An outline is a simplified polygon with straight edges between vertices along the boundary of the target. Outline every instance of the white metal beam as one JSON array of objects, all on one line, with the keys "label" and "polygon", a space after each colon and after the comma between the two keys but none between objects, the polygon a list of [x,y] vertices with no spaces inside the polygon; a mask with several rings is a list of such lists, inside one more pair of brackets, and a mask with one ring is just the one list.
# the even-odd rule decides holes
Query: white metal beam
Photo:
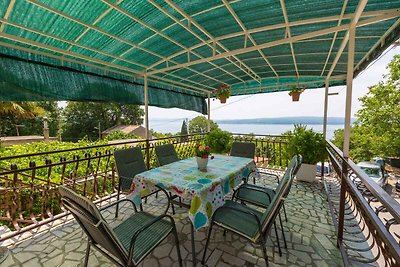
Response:
[{"label": "white metal beam", "polygon": [[[306,39],[324,35],[338,31],[348,30],[349,24],[345,24],[343,25],[327,28],[320,30],[314,31],[288,38],[284,38],[279,40],[269,42],[250,47],[238,49],[223,53],[207,58],[197,60],[172,66],[157,70],[151,71],[150,70],[149,74],[153,74],[194,65],[219,59],[224,58],[235,55],[251,52],[261,49],[277,46],[282,44],[286,44],[290,42],[295,42]],[[375,23],[384,20],[391,19],[387,16],[383,15],[363,20],[358,22],[356,26],[358,27],[367,25]]]},{"label": "white metal beam", "polygon": [[325,87],[324,102],[324,106],[323,123],[323,136],[325,140],[326,138],[327,124],[327,120],[328,102],[328,97],[329,85],[329,81],[328,78],[325,82]]},{"label": "white metal beam", "polygon": [[[238,24],[242,29],[245,32],[247,32],[247,29],[241,20],[233,9],[230,4],[227,0],[222,0],[225,6],[231,14]],[[277,76],[279,76],[270,62],[264,53],[260,50],[258,50],[259,54],[261,55],[264,60],[275,74]],[[248,34],[245,38],[249,38],[249,40],[254,44],[252,45],[257,45],[256,41],[254,39],[251,35],[252,34]],[[254,67],[253,64],[252,67]]]},{"label": "white metal beam", "polygon": [[[206,30],[198,23],[185,12],[176,4],[174,3],[170,0],[165,0],[165,2],[166,2],[179,13],[183,16],[193,25],[198,29],[210,39],[215,41],[215,38]],[[225,58],[230,61],[237,67],[241,69],[253,79],[259,82],[260,78],[249,66],[248,66],[239,59],[236,55],[232,55],[232,56],[239,64],[235,63],[234,61],[228,58]],[[218,41],[213,42],[220,47],[225,51],[229,51],[223,44]],[[207,44],[207,42],[202,39],[203,43]],[[193,33],[192,29],[188,32]]]},{"label": "white metal beam", "polygon": [[[331,44],[327,57],[320,76],[322,76],[328,63],[331,53],[333,49],[334,44],[336,40],[338,32],[335,32]],[[344,14],[345,11],[347,6],[348,0],[344,0],[344,1],[341,12],[338,22],[338,26],[340,25],[343,18]]]},{"label": "white metal beam", "polygon": [[[109,10],[115,9],[118,12],[128,17],[134,21],[142,25],[148,29],[154,32],[155,34],[160,36],[174,44],[185,50],[189,49],[183,45],[167,35],[153,27],[149,24],[134,16],[124,10],[118,6],[118,4],[123,1],[121,0],[114,4],[115,3],[110,3],[109,0],[101,0],[101,1],[109,6]],[[204,75],[202,73],[198,71],[191,68],[187,68],[190,70],[200,75]],[[214,80],[218,82],[223,83],[223,81],[217,80],[210,76],[205,76],[209,79]],[[200,58],[204,58],[200,55],[192,51],[193,54]],[[142,43],[138,43],[139,46],[145,42],[140,42]],[[173,63],[178,64],[177,62],[173,61],[172,60]]]},{"label": "white metal beam", "polygon": [[[289,25],[289,21],[284,0],[280,0],[281,7],[285,22],[286,28],[287,37],[291,38],[291,33]],[[296,61],[295,52],[294,53],[293,43],[291,42],[289,42],[290,47],[292,55],[293,62],[295,67],[295,72],[296,70],[297,77],[299,77],[299,73]]]},{"label": "white metal beam", "polygon": [[210,130],[211,119],[210,114],[211,109],[210,104],[210,93],[208,93],[208,104],[207,109],[208,109],[207,113],[208,117],[207,124],[207,132],[210,132]]},{"label": "white metal beam", "polygon": [[380,38],[368,52],[359,62],[355,67],[354,70],[357,70],[364,61],[367,60],[372,52],[373,51],[379,46],[381,46],[383,42],[386,38],[392,31],[393,30],[400,25],[400,19],[398,19],[385,33],[385,34],[380,37]]},{"label": "white metal beam", "polygon": [[[333,72],[336,66],[336,65],[340,58],[346,46],[349,39],[349,33],[351,28],[357,29],[356,28],[356,27],[361,17],[366,5],[368,1],[369,0],[360,0],[357,7],[353,17],[350,23],[349,28],[346,33],[339,49],[333,62],[326,78],[329,79]],[[354,50],[352,53],[353,53],[354,56]],[[362,22],[366,20],[361,21]]]},{"label": "white metal beam", "polygon": [[[92,26],[94,26],[101,20],[110,12],[112,11],[112,8],[108,8],[106,11],[101,14],[100,15],[91,25]],[[76,43],[91,29],[88,27],[86,27],[82,33],[74,40],[74,43]],[[115,4],[115,5],[119,5],[123,0],[118,0]],[[68,52],[73,46],[74,45],[70,45],[67,49]]]},{"label": "white metal beam", "polygon": [[145,74],[144,79],[144,95],[145,113],[145,130],[146,130],[145,134],[146,140],[149,140],[149,122],[148,105],[148,84],[147,77]]},{"label": "white metal beam", "polygon": [[[201,46],[206,45],[207,45],[212,49],[214,49],[212,45],[205,42],[201,36],[194,32],[187,26],[181,21],[174,16],[170,14],[166,11],[159,5],[152,0],[148,0],[149,4],[150,3],[166,16],[173,20],[176,24],[172,24],[170,25],[174,25],[178,24],[179,25],[194,36],[201,41]],[[172,58],[167,57],[153,64],[148,67],[149,70],[162,63],[165,62],[171,61],[173,57],[169,56]],[[244,82],[245,81],[236,76],[231,75],[232,74],[228,71],[224,69],[219,67],[219,66],[212,62],[210,62],[211,65],[238,79]],[[188,49],[179,51],[180,55],[185,53],[188,51],[194,51],[194,49],[188,48]]]},{"label": "white metal beam", "polygon": [[352,94],[353,78],[354,55],[355,45],[355,31],[356,29],[353,23],[349,30],[349,35],[348,56],[347,73],[346,86],[347,84],[346,91],[346,98],[345,113],[344,134],[343,155],[345,158],[349,158],[350,136],[350,131],[351,123],[350,125],[351,115]]},{"label": "white metal beam", "polygon": [[[384,10],[364,12],[362,15],[364,17],[373,17],[380,16],[380,18],[384,20],[384,19],[394,18],[399,16],[399,9],[390,9],[388,10]],[[320,18],[316,18],[289,22],[289,27],[311,24],[333,21],[337,21],[340,16],[336,15]],[[219,41],[240,36],[244,36],[246,33],[242,31],[217,37],[214,40],[210,39],[206,41],[195,45],[189,48],[190,50],[194,50],[205,45],[212,47],[213,41]],[[269,31],[286,27],[286,23],[279,23],[281,24],[276,24],[252,29],[248,29],[247,34],[251,34],[256,33]],[[170,56],[166,57],[166,60],[170,60],[185,53],[185,51],[181,51],[174,54]],[[354,13],[344,14],[343,19],[350,19],[354,17]],[[149,67],[153,67],[165,62],[164,58]],[[152,3],[152,0],[147,0]],[[382,15],[388,16],[386,18]]]},{"label": "white metal beam", "polygon": [[[10,0],[9,4],[6,11],[4,15],[4,19],[7,20],[8,20],[9,17],[12,11],[15,4],[16,0]],[[0,32],[3,32],[5,26],[3,22],[0,26]]]}]

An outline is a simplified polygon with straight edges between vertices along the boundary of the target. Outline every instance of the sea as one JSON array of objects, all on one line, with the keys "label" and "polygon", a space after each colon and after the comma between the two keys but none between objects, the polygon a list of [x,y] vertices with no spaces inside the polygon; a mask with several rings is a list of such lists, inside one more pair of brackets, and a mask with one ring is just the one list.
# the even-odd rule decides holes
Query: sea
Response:
[{"label": "sea", "polygon": [[[220,123],[216,120],[215,122],[218,124],[221,129],[234,133],[243,134],[250,133],[264,135],[280,135],[290,130],[294,130],[294,124],[259,124],[227,123],[226,122]],[[172,133],[174,134],[180,132],[183,120],[181,119],[149,119],[149,126],[153,131],[161,133]],[[335,129],[344,129],[343,124],[327,124],[327,139],[329,140],[333,138]],[[323,128],[323,124],[310,124],[306,126],[314,130],[314,131],[322,133]]]}]

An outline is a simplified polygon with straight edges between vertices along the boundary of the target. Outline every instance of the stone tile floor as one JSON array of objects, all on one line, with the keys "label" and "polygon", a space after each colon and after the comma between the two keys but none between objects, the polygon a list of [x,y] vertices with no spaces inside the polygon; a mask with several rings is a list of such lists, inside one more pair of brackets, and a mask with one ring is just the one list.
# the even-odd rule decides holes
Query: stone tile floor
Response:
[{"label": "stone tile floor", "polygon": [[[328,205],[321,181],[317,180],[314,184],[294,181],[291,191],[285,203],[288,221],[284,223],[285,236],[288,243],[288,249],[283,248],[283,243],[280,237],[283,254],[280,258],[276,244],[276,238],[273,230],[267,241],[267,252],[271,266],[342,266],[342,261],[340,253],[335,244],[335,234],[329,211]],[[70,220],[51,230],[28,239],[10,248],[10,253],[6,260],[1,263],[1,267],[12,266],[82,266],[86,250],[87,238],[75,221]],[[261,249],[252,245],[244,239],[228,232],[224,238],[221,230],[213,231],[207,255],[206,266],[265,266]],[[178,266],[175,247],[172,237],[168,238],[143,261],[139,266]],[[175,219],[180,240],[184,266],[192,266],[190,234],[190,222],[187,216],[187,209],[176,207]],[[147,211],[158,215],[165,206],[166,199],[161,197],[155,198],[150,196],[148,203],[143,207]],[[114,266],[109,260],[98,252],[92,249],[89,260],[89,266]],[[206,238],[206,230],[202,229],[195,234],[197,257],[199,267]],[[121,216],[112,223],[117,223],[132,212],[131,208],[127,205],[121,208]],[[104,217],[113,220],[114,209],[110,209],[103,212]]]}]

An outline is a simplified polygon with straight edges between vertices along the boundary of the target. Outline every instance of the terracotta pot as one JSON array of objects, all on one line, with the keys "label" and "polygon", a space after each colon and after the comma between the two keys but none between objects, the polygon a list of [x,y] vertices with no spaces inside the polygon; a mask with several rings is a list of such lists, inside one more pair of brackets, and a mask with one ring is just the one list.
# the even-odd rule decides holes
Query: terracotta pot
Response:
[{"label": "terracotta pot", "polygon": [[292,92],[291,97],[292,95],[292,101],[299,101],[299,98],[301,93],[299,92]]},{"label": "terracotta pot", "polygon": [[208,158],[206,158],[196,157],[196,159],[198,167],[199,170],[204,172],[207,171]]},{"label": "terracotta pot", "polygon": [[223,96],[219,97],[220,102],[222,103],[226,103],[226,100],[227,98]]}]

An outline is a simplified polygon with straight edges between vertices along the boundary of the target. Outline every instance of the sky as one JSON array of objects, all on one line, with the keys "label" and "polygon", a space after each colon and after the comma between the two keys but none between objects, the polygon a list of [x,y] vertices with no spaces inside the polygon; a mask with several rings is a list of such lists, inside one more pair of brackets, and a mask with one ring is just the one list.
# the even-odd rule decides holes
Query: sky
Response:
[{"label": "sky", "polygon": [[[230,97],[225,104],[220,104],[219,100],[211,100],[211,120],[228,119],[240,119],[281,117],[306,116],[323,116],[324,88],[306,90],[301,94],[299,102],[293,102],[287,92],[282,92]],[[376,84],[383,79],[383,75],[388,73],[387,66],[395,54],[400,54],[400,46],[385,51],[380,59],[376,61],[360,74],[356,78],[353,82],[352,105],[352,118],[361,107],[360,103],[358,99],[368,93],[368,87]],[[344,117],[345,111],[345,106],[346,90],[345,86],[338,86],[329,88],[329,92],[339,92],[339,95],[329,96],[328,109],[328,117]],[[200,113],[174,108],[169,109],[153,107],[149,107],[149,118],[154,119],[171,119],[186,118],[190,119],[199,115]]]}]

